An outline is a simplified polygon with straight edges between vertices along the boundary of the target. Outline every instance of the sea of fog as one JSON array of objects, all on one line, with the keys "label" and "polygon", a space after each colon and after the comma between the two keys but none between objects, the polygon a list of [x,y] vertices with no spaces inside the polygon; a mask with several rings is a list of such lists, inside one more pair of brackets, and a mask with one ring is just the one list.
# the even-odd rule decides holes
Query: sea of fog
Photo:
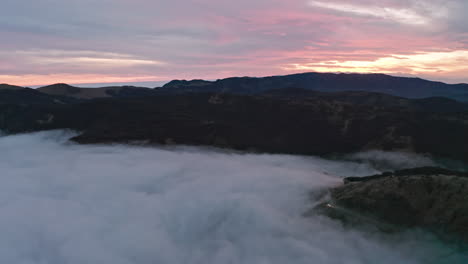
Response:
[{"label": "sea of fog", "polygon": [[246,154],[212,149],[188,147],[161,148],[114,145],[81,146],[67,142],[71,134],[62,130],[30,134],[0,137],[0,263],[12,264],[220,264],[315,263],[319,264],[450,263],[468,263],[468,255],[420,231],[412,231],[396,234],[385,234],[356,230],[321,215],[302,216],[319,201],[310,200],[310,193],[319,192],[341,183],[342,177],[376,174],[387,166],[408,167],[434,164],[429,158],[399,153],[369,152],[350,156],[350,161],[335,161],[303,156]]}]

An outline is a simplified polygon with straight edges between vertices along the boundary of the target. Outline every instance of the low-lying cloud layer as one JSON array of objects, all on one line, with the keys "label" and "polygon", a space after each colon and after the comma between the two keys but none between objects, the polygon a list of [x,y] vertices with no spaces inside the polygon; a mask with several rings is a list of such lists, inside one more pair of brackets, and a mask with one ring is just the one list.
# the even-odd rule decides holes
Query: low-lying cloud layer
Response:
[{"label": "low-lying cloud layer", "polygon": [[172,79],[195,78],[213,79],[234,76],[258,76],[306,71],[381,72],[403,75],[413,75],[452,82],[467,82],[468,63],[463,54],[468,51],[468,3],[464,0],[382,0],[378,1],[358,0],[293,0],[289,1],[269,0],[240,0],[236,1],[190,0],[158,1],[140,0],[66,0],[23,1],[5,0],[0,11],[0,81],[21,85],[34,85],[55,83],[167,81]]},{"label": "low-lying cloud layer", "polygon": [[3,154],[0,160],[0,262],[16,264],[55,264],[110,263],[114,264],[195,263],[409,263],[454,263],[468,259],[445,247],[429,236],[419,233],[412,233],[386,236],[345,229],[341,224],[320,216],[305,218],[301,215],[315,203],[308,199],[309,192],[321,190],[340,183],[341,179],[338,175],[365,175],[379,172],[366,163],[328,161],[319,158],[281,155],[261,155],[233,153],[194,148],[151,148],[120,146],[80,146],[66,143],[67,133],[57,131],[0,138],[0,148]]}]

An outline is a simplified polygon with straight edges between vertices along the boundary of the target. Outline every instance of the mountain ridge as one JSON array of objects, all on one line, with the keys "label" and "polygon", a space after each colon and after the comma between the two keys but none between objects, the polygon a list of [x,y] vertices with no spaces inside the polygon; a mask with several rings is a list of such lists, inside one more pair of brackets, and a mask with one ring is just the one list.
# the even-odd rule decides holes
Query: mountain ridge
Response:
[{"label": "mountain ridge", "polygon": [[148,91],[152,89],[144,87],[126,86],[111,86],[95,88],[85,88],[73,86],[63,83],[58,83],[56,84],[50,85],[37,88],[36,90],[43,93],[51,95],[56,95],[72,97],[80,99],[89,99],[111,97],[119,97],[120,93],[125,93],[129,94],[128,91],[131,90],[135,92],[139,92]]},{"label": "mountain ridge", "polygon": [[399,77],[383,74],[362,74],[340,73],[323,73],[309,72],[287,75],[283,75],[264,77],[234,77],[213,81],[191,80],[193,81],[179,80],[174,80],[168,83],[161,88],[165,90],[176,88],[181,92],[216,92],[220,92],[244,94],[254,94],[263,92],[274,87],[274,89],[295,87],[309,90],[330,92],[343,91],[360,91],[377,92],[409,98],[422,98],[438,96],[446,97],[460,101],[468,101],[468,84],[448,84],[441,82],[431,81],[414,77]]},{"label": "mountain ridge", "polygon": [[[383,93],[391,95],[414,99],[433,97],[444,97],[468,103],[468,84],[448,84],[436,81],[431,81],[415,77],[398,77],[379,73],[369,74],[337,73],[326,73],[308,72],[295,74],[260,77],[233,77],[211,81],[198,79],[188,80],[173,80],[160,87],[153,88],[134,86],[108,86],[93,88],[84,88],[61,83],[40,87],[36,89],[47,94],[73,97],[81,99],[151,95],[156,93],[175,94],[199,92],[210,92],[240,94],[260,94],[273,89],[296,88],[301,88],[306,90],[326,92],[355,91],[362,91]],[[0,88],[21,89],[22,87],[3,84]]]},{"label": "mountain ridge", "polygon": [[10,85],[5,83],[1,83],[3,84],[0,84],[0,90],[18,90],[26,88],[26,87],[17,86],[15,85]]}]

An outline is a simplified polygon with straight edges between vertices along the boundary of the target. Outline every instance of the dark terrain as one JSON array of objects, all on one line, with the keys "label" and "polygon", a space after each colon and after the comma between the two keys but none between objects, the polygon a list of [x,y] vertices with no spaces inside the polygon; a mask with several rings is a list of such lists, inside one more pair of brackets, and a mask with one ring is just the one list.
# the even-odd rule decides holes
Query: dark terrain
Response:
[{"label": "dark terrain", "polygon": [[17,133],[53,129],[74,129],[83,133],[72,140],[81,143],[103,143],[118,142],[122,143],[143,142],[155,144],[174,144],[205,145],[251,151],[313,155],[322,155],[353,152],[372,149],[391,150],[405,150],[458,160],[468,161],[468,109],[467,104],[444,98],[408,99],[376,93],[356,92],[323,93],[299,89],[278,89],[255,95],[242,95],[211,93],[158,93],[148,96],[124,96],[89,100],[70,97],[49,95],[30,89],[16,90],[0,90],[0,129],[8,133]]},{"label": "dark terrain", "polygon": [[343,185],[331,190],[331,200],[317,207],[316,210],[343,221],[346,223],[375,224],[380,228],[387,231],[396,231],[402,228],[410,228],[419,227],[432,231],[446,239],[457,240],[468,242],[468,203],[468,174],[439,168],[426,167],[422,168],[410,169],[361,178],[357,177],[346,178]]},{"label": "dark terrain", "polygon": [[38,88],[37,90],[43,93],[51,95],[72,97],[79,99],[92,99],[96,98],[117,97],[140,96],[145,96],[153,94],[154,90],[149,88],[144,87],[124,86],[115,86],[95,88],[82,88],[71,86],[67,84],[59,83],[60,84],[55,84]]}]

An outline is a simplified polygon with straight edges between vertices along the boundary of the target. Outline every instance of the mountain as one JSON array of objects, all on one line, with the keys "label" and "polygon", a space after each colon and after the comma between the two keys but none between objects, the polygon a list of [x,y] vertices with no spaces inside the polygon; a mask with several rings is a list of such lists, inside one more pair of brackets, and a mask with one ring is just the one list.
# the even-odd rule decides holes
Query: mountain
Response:
[{"label": "mountain", "polygon": [[110,97],[120,97],[137,96],[141,96],[150,95],[153,90],[149,88],[142,87],[126,86],[118,86],[95,88],[81,88],[62,83],[41,87],[36,90],[46,94],[55,95],[66,96],[81,99],[90,99]]},{"label": "mountain", "polygon": [[36,105],[43,105],[64,104],[75,103],[79,101],[75,98],[63,96],[50,95],[40,92],[35,89],[27,88],[23,88],[19,89],[0,89],[0,105],[17,105],[21,106]]},{"label": "mountain", "polygon": [[[246,77],[237,77],[222,79],[215,81],[209,81],[197,79],[189,81],[185,80],[174,80],[156,89],[131,86],[115,86],[95,88],[83,88],[61,83],[37,88],[38,91],[51,95],[66,96],[81,99],[90,99],[110,97],[125,97],[146,96],[166,94],[179,94],[203,92],[256,95],[274,90],[295,89],[303,89],[311,91],[330,92],[357,91],[365,92],[382,93],[399,97],[418,99],[432,97],[444,97],[463,102],[468,102],[468,84],[447,84],[440,82],[435,82],[416,78],[396,77],[383,74],[355,74],[313,73],[302,73],[289,75],[258,78]],[[0,89],[22,89],[22,87],[1,84]]]},{"label": "mountain", "polygon": [[330,92],[345,91],[362,91],[384,93],[397,96],[409,98],[446,97],[456,100],[468,102],[468,84],[447,84],[440,82],[435,82],[416,78],[396,77],[383,74],[355,74],[313,73],[303,73],[283,76],[274,76],[261,78],[241,77],[230,78],[218,80],[213,82],[200,80],[187,81],[183,80],[175,80],[168,83],[162,87],[162,90],[181,93],[190,92],[218,92],[242,94],[258,94],[273,89],[279,89],[295,87],[309,90]]},{"label": "mountain", "polygon": [[[384,95],[361,92],[355,94],[337,93],[313,93],[307,96],[279,95],[277,90],[274,94],[243,95],[210,93],[163,94],[152,96],[92,99],[66,103],[55,103],[55,97],[48,95],[52,101],[39,104],[0,104],[0,129],[8,133],[15,133],[55,129],[70,129],[82,132],[74,140],[80,143],[121,143],[144,142],[152,144],[177,144],[213,146],[241,150],[309,155],[321,155],[342,154],[373,149],[386,150],[402,150],[420,153],[427,153],[443,158],[468,161],[468,112],[459,109],[434,111],[432,105],[437,103],[439,99],[407,99]],[[296,89],[297,94],[305,91]],[[464,104],[451,101],[456,105]],[[34,96],[44,96],[39,93]]]},{"label": "mountain", "polygon": [[373,92],[359,91],[326,92],[321,92],[297,88],[286,88],[282,89],[275,89],[264,92],[263,95],[291,98],[298,97],[317,97],[325,100],[336,101],[353,104],[375,106],[390,108],[405,108],[412,111],[416,111],[437,112],[441,113],[446,112],[461,112],[468,111],[468,103],[461,102],[444,97],[432,97],[420,99],[412,99],[380,93]]},{"label": "mountain", "polygon": [[[200,80],[186,81],[173,81],[158,89],[128,86],[117,87],[83,88],[62,84],[56,84],[35,89],[0,89],[0,130],[10,133],[15,133],[54,129],[71,129],[83,132],[73,140],[83,143],[131,142],[135,141],[162,144],[172,143],[195,145],[204,145],[265,152],[313,155],[326,155],[375,149],[386,150],[403,150],[421,153],[426,153],[445,158],[468,161],[468,104],[447,97],[433,96],[439,93],[452,95],[464,93],[466,87],[462,85],[451,85],[412,78],[403,78],[377,74],[366,75],[305,73],[292,75],[260,78],[230,78],[212,82]],[[394,92],[387,94],[363,90],[365,89]],[[394,93],[403,93],[416,99],[402,97]],[[431,97],[424,98],[423,94]]]},{"label": "mountain", "polygon": [[0,90],[17,90],[24,89],[24,87],[17,86],[6,84],[0,84]]}]

